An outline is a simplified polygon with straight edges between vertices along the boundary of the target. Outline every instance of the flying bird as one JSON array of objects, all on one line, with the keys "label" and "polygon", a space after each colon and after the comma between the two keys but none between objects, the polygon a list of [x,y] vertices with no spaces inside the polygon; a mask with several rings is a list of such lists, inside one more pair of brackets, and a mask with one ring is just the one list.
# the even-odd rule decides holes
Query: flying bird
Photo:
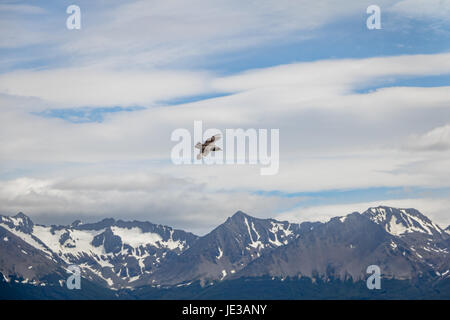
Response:
[{"label": "flying bird", "polygon": [[215,145],[215,141],[219,140],[221,136],[218,134],[213,136],[206,140],[203,144],[199,141],[195,146],[195,148],[200,149],[200,153],[197,156],[197,160],[199,160],[203,157],[205,157],[211,152],[223,150],[221,148]]}]

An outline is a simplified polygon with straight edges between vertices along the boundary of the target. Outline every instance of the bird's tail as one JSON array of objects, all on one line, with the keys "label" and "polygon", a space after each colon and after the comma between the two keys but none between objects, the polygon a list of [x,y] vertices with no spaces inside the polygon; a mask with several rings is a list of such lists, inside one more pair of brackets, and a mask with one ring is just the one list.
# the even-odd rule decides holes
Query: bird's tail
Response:
[{"label": "bird's tail", "polygon": [[197,160],[200,160],[202,157],[203,156],[202,153],[199,153],[197,156]]}]

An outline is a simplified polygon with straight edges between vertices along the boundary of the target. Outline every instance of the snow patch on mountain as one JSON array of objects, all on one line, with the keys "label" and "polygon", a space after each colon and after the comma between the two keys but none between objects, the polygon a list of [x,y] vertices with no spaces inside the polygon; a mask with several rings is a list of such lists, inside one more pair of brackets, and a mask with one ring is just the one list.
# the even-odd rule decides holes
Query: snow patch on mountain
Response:
[{"label": "snow patch on mountain", "polygon": [[[280,246],[284,244],[287,244],[288,242],[287,238],[291,236],[293,233],[290,229],[291,224],[288,224],[287,228],[281,223],[279,223],[271,221],[272,229],[271,227],[270,231],[274,236],[275,240],[271,240],[269,237],[269,242],[276,246]],[[281,230],[282,234],[282,235],[285,239],[282,243],[278,238],[278,234]]]},{"label": "snow patch on mountain", "polygon": [[399,209],[387,207],[379,207],[375,208],[371,208],[364,213],[374,222],[383,226],[387,232],[396,236],[400,236],[409,233],[417,232],[427,234],[431,236],[444,233],[442,229],[417,211],[413,209]]},{"label": "snow patch on mountain", "polygon": [[395,242],[391,240],[390,245],[392,248],[394,250],[398,248],[398,246]]},{"label": "snow patch on mountain", "polygon": [[[83,269],[88,270],[93,273],[106,282],[108,286],[113,286],[114,284],[114,283],[110,278],[104,277],[104,275],[98,270],[94,268],[90,265],[87,263],[83,263],[78,266]],[[88,277],[91,278],[92,280],[92,277]]]},{"label": "snow patch on mountain", "polygon": [[21,231],[4,224],[0,224],[3,227],[24,241],[37,249],[41,250],[42,251],[47,255],[51,257],[53,256],[52,252],[41,243],[40,243],[38,239],[32,235]]},{"label": "snow patch on mountain", "polygon": [[244,219],[244,221],[248,230],[249,235],[250,239],[251,242],[250,242],[249,246],[254,248],[255,249],[259,249],[259,248],[263,249],[264,248],[264,244],[260,241],[259,242],[260,236],[256,231],[253,222],[252,223],[252,228],[255,233],[257,237],[256,242],[253,238],[250,228],[247,218],[246,216]]},{"label": "snow patch on mountain", "polygon": [[218,249],[219,253],[216,257],[216,259],[219,260],[223,257],[223,252],[221,248],[219,246]]},{"label": "snow patch on mountain", "polygon": [[[32,233],[42,241],[63,260],[68,264],[75,263],[84,256],[90,256],[102,267],[113,267],[113,265],[104,258],[108,255],[105,251],[103,246],[96,247],[92,245],[93,238],[104,231],[102,230],[87,230],[65,229],[57,230],[52,232],[51,227],[35,225]],[[64,234],[68,234],[68,239],[61,243],[61,238]]]},{"label": "snow patch on mountain", "polygon": [[392,216],[389,222],[386,226],[386,231],[392,234],[397,236],[405,233],[409,231],[410,230],[406,227],[400,222],[399,222],[395,216]]},{"label": "snow patch on mountain", "polygon": [[[84,225],[78,222],[67,226],[50,226],[36,225],[25,215],[21,213],[12,217],[0,216],[0,226],[17,236],[35,248],[41,250],[55,262],[60,258],[67,265],[74,264],[79,265],[82,270],[83,275],[90,274],[90,278],[104,281],[105,283],[119,287],[123,287],[124,283],[119,281],[127,283],[138,280],[142,275],[151,273],[163,263],[169,251],[179,254],[188,248],[191,243],[197,239],[195,235],[167,227],[146,222],[132,221],[134,222],[116,221],[112,219],[105,219],[97,223]],[[21,251],[23,255],[28,255],[26,251]]]}]

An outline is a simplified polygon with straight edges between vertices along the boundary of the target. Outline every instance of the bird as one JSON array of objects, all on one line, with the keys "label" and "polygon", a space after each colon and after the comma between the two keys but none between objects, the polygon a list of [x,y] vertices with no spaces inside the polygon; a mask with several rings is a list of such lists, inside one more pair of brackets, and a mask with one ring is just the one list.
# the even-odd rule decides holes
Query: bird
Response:
[{"label": "bird", "polygon": [[206,157],[210,152],[219,151],[223,150],[219,147],[215,145],[215,141],[219,140],[222,136],[220,134],[216,134],[207,139],[204,143],[198,142],[195,146],[195,148],[200,149],[200,153],[197,156],[197,160],[199,160],[203,157]]}]

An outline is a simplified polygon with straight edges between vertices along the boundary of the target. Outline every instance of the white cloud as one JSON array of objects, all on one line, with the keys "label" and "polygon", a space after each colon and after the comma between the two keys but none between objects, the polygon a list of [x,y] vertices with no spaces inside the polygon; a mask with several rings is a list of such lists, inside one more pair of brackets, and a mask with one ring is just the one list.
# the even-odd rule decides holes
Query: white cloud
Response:
[{"label": "white cloud", "polygon": [[321,60],[321,61],[291,64],[247,71],[240,74],[217,79],[214,84],[219,90],[232,91],[253,90],[258,88],[283,87],[296,86],[306,92],[310,89],[322,90],[326,92],[330,87],[347,91],[351,89],[362,87],[390,79],[411,76],[447,75],[450,71],[450,53],[426,55],[409,55],[360,59]]},{"label": "white cloud", "polygon": [[[49,60],[49,64],[65,62],[70,66],[104,66],[138,70],[168,65],[179,65],[184,62],[195,63],[213,54],[222,54],[269,44],[284,44],[315,37],[319,28],[350,17],[360,19],[363,25],[366,15],[366,8],[374,2],[367,0],[354,0],[339,2],[332,0],[300,1],[280,0],[275,3],[270,0],[264,0],[248,2],[233,0],[221,1],[194,0],[188,2],[180,0],[172,1],[146,1],[142,0],[95,2],[87,0],[80,0],[76,3],[81,7],[82,17],[82,29],[70,33],[65,27],[66,12],[55,10],[48,3],[22,4],[1,4],[0,9],[1,25],[0,48],[20,48],[38,44],[45,47],[46,51],[34,50],[36,61]],[[391,12],[400,17],[422,17],[438,19],[448,18],[449,0],[436,0],[424,2],[419,0],[410,0],[398,1],[378,0],[377,4],[385,11]]]},{"label": "white cloud", "polygon": [[445,151],[450,149],[450,125],[446,125],[438,127],[421,135],[412,135],[410,139],[406,145],[406,147],[414,150],[435,151]]},{"label": "white cloud", "polygon": [[[275,2],[267,0],[245,2],[234,0],[218,1],[194,0],[187,2],[182,0],[168,1],[120,1],[96,2],[85,0],[80,0],[76,3],[81,7],[82,17],[82,29],[75,32],[69,32],[65,28],[66,14],[53,9],[45,10],[48,4],[40,3],[35,6],[25,5],[4,5],[0,15],[5,23],[0,41],[0,46],[18,48],[36,44],[47,46],[47,50],[34,57],[39,60],[57,56],[72,64],[88,66],[97,65],[139,69],[191,61],[193,57],[206,57],[212,54],[221,54],[263,45],[276,43],[283,44],[315,37],[317,30],[336,21],[351,17],[357,17],[364,23],[366,8],[373,3],[368,0],[352,0],[339,3],[333,0],[300,1],[282,0]],[[399,1],[378,0],[376,4],[388,10]],[[30,19],[29,13],[46,15],[44,19]],[[14,20],[4,18],[14,11]],[[401,5],[396,12],[404,14]]]},{"label": "white cloud", "polygon": [[[213,54],[221,55],[262,45],[284,44],[314,37],[320,28],[348,17],[358,17],[364,27],[367,7],[372,1],[293,1],[289,0],[244,2],[235,0],[217,1],[118,1],[98,2],[78,0],[82,13],[82,29],[75,32],[68,31],[65,26],[66,13],[46,9],[47,4],[0,4],[0,48],[8,48],[10,53],[0,60],[3,69],[24,61],[29,65],[47,64],[46,69],[16,70],[0,75],[0,210],[4,213],[23,211],[38,219],[53,223],[84,217],[91,220],[107,216],[148,220],[202,233],[222,222],[235,211],[242,210],[259,217],[269,217],[281,211],[279,217],[294,221],[323,219],[380,204],[418,208],[439,223],[448,224],[448,199],[409,199],[292,209],[303,199],[258,195],[253,192],[278,190],[290,192],[393,186],[449,187],[450,157],[448,139],[450,117],[448,87],[422,88],[395,87],[383,88],[383,84],[410,77],[445,75],[450,74],[450,53],[357,59],[330,60],[283,65],[224,76],[201,70],[180,70],[179,66],[193,66]],[[171,149],[170,132],[179,127],[191,129],[194,120],[203,120],[205,128],[280,128],[281,148],[279,175],[262,177],[255,166],[173,166],[168,159]],[[128,106],[145,105],[147,110],[107,115],[103,123],[72,124],[60,119],[49,119],[30,114],[37,111],[85,106]],[[434,19],[445,22],[449,15],[450,0],[377,1],[383,12],[394,13],[393,25],[397,18]],[[229,96],[171,107],[158,106],[158,101],[219,92],[233,93]],[[372,92],[360,94],[354,92],[369,86],[382,88]]]},{"label": "white cloud", "polygon": [[50,223],[70,223],[72,219],[86,219],[95,221],[106,216],[125,219],[138,219],[172,226],[199,233],[205,233],[224,221],[236,211],[241,210],[251,213],[255,213],[259,216],[270,217],[276,209],[291,207],[298,199],[283,199],[275,197],[264,197],[256,195],[250,195],[245,192],[211,192],[202,184],[197,184],[187,179],[153,173],[140,172],[124,174],[95,174],[88,176],[69,177],[52,179],[46,178],[20,178],[3,182],[0,187],[0,212],[5,213],[13,213],[22,211],[41,222],[50,215]]},{"label": "white cloud", "polygon": [[[48,27],[53,19],[46,10],[36,4],[36,5],[12,3],[4,3],[0,5],[0,30],[2,30],[0,37],[0,48],[6,48],[12,50],[21,48],[33,45],[47,43],[47,45],[54,43],[56,39],[50,34],[50,30]],[[9,55],[5,52],[0,60],[0,61],[4,62],[5,58]]]},{"label": "white cloud", "polygon": [[26,97],[33,97],[41,99],[60,108],[65,107],[89,106],[146,105],[153,104],[158,100],[167,99],[187,95],[192,95],[209,92],[208,82],[209,76],[203,72],[163,71],[132,72],[120,71],[97,70],[94,68],[72,68],[68,69],[25,71],[18,71],[0,75],[0,93]]},{"label": "white cloud", "polygon": [[278,214],[277,219],[292,221],[292,222],[315,221],[319,221],[323,222],[327,221],[331,218],[338,216],[344,216],[353,212],[359,212],[361,213],[371,207],[384,206],[388,206],[400,208],[414,208],[416,209],[436,223],[442,228],[446,228],[450,223],[449,209],[450,205],[450,199],[434,198],[411,198],[409,199],[390,199],[378,201],[338,204],[313,206],[302,208],[298,208]]},{"label": "white cloud", "polygon": [[180,0],[172,1],[145,1],[139,0],[125,3],[100,10],[95,15],[91,13],[91,21],[96,21],[89,26],[89,32],[84,33],[83,37],[73,38],[61,45],[64,52],[75,53],[83,62],[93,57],[102,57],[100,64],[115,65],[127,64],[150,66],[160,65],[195,57],[238,50],[274,41],[287,42],[300,37],[309,37],[312,30],[343,17],[366,10],[360,1],[348,1],[337,5],[331,0],[319,0],[314,2],[281,0],[276,2],[265,0],[254,2],[244,2],[235,0],[217,1],[194,0],[188,2]]},{"label": "white cloud", "polygon": [[[376,100],[380,102],[378,108],[385,106],[386,99],[402,106],[405,99],[410,103],[423,106],[440,104],[448,105],[447,87],[429,88],[386,88],[369,95],[350,95],[351,91],[374,83],[382,83],[388,79],[417,76],[444,75],[450,73],[450,53],[359,59],[330,60],[291,64],[257,70],[251,70],[240,74],[223,77],[216,76],[211,73],[202,72],[149,70],[145,71],[123,71],[98,68],[70,68],[43,70],[17,71],[0,75],[0,94],[38,98],[58,107],[137,105],[150,105],[158,101],[177,97],[222,92],[243,93],[234,100],[241,106],[233,108],[249,109],[241,104],[257,104],[258,108],[252,107],[252,112],[258,112],[267,105],[271,109],[276,102],[278,109],[287,107],[297,109],[305,107],[326,108],[362,108],[368,104],[372,107],[371,101]],[[410,99],[411,94],[415,95],[417,99]],[[336,96],[343,98],[337,101]]]},{"label": "white cloud", "polygon": [[[450,117],[448,87],[424,88],[392,87],[365,94],[352,92],[362,83],[369,84],[376,79],[445,74],[450,73],[449,54],[409,56],[325,61],[288,65],[247,72],[227,77],[221,77],[201,72],[142,72],[98,69],[68,69],[14,72],[0,76],[0,103],[2,114],[0,121],[0,160],[3,166],[1,175],[14,178],[2,179],[1,209],[8,212],[23,211],[37,216],[62,214],[69,215],[134,217],[181,227],[185,224],[203,230],[218,224],[234,212],[241,209],[257,216],[270,216],[282,209],[286,211],[301,199],[290,200],[254,195],[255,190],[280,190],[289,192],[386,186],[446,187],[450,180],[448,169],[450,156],[445,150],[438,155],[402,148],[411,135],[429,131],[439,126]],[[176,128],[192,128],[194,120],[203,120],[205,128],[280,128],[281,150],[279,175],[262,177],[257,167],[241,166],[173,166],[168,159],[173,145],[169,134]],[[80,104],[99,105],[128,105],[216,91],[238,92],[229,96],[170,107],[155,107],[129,113],[119,113],[108,116],[103,123],[72,124],[60,119],[46,119],[28,113],[50,107],[72,107]],[[158,172],[172,179],[162,180],[139,176],[136,172]],[[117,166],[124,177],[117,178]]]},{"label": "white cloud", "polygon": [[450,15],[450,0],[430,0],[426,1],[416,0],[402,0],[402,1],[395,3],[390,10],[401,15],[409,18],[434,19],[440,19],[447,20]]},{"label": "white cloud", "polygon": [[0,14],[2,14],[5,12],[11,14],[11,13],[24,14],[40,14],[45,12],[46,11],[42,8],[37,6],[25,4],[0,4]]}]

